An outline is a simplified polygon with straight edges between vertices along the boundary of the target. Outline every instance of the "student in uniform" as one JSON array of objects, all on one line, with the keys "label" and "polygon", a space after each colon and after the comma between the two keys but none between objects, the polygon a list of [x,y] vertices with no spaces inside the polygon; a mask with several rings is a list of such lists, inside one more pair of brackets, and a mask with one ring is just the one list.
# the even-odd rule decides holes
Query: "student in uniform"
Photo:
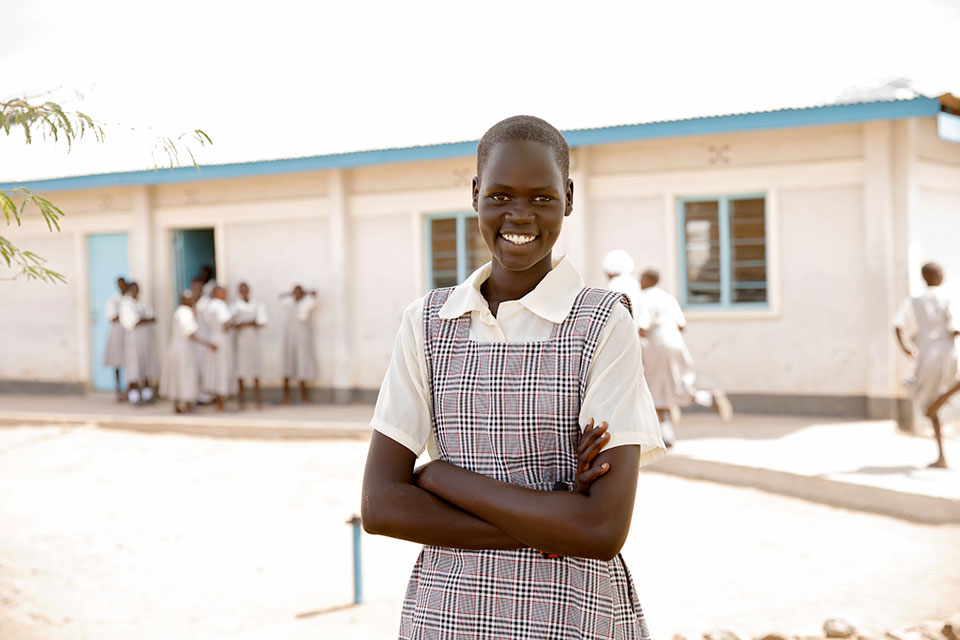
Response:
[{"label": "student in uniform", "polygon": [[283,386],[283,404],[290,404],[290,393],[289,384],[291,379],[299,380],[300,390],[300,401],[305,404],[308,400],[307,382],[316,378],[318,373],[313,335],[312,315],[316,305],[317,290],[306,291],[301,285],[296,285],[291,293],[281,294],[281,298],[289,297],[290,301],[283,338],[282,364]]},{"label": "student in uniform", "polygon": [[115,373],[117,401],[121,402],[127,398],[120,386],[120,370],[124,365],[124,354],[123,350],[124,338],[124,329],[119,320],[119,311],[121,302],[128,286],[125,278],[119,277],[116,283],[120,292],[109,298],[106,304],[106,317],[111,323],[104,353],[103,365],[114,369]]},{"label": "student in uniform", "polygon": [[708,391],[695,387],[696,377],[692,357],[681,333],[687,324],[677,299],[658,286],[660,275],[655,269],[648,269],[641,274],[640,285],[641,289],[640,304],[648,314],[649,326],[641,330],[643,341],[643,363],[647,382],[655,404],[665,443],[671,447],[675,439],[669,412],[674,408],[686,407],[693,403],[715,410],[725,422],[732,418],[732,408],[725,394],[719,390]]},{"label": "student in uniform", "polygon": [[172,402],[174,413],[189,413],[199,394],[199,382],[197,376],[196,350],[193,345],[198,345],[205,350],[216,351],[218,346],[197,337],[198,327],[193,307],[194,303],[193,293],[189,290],[181,292],[180,303],[174,313],[171,335],[160,383],[160,394]]},{"label": "student in uniform", "polygon": [[147,396],[143,391],[149,388],[147,380],[151,365],[148,360],[148,355],[145,351],[145,341],[138,329],[144,325],[154,322],[153,318],[147,315],[147,311],[142,302],[138,299],[139,293],[138,283],[130,281],[126,292],[119,304],[119,321],[124,330],[124,369],[128,384],[128,401],[134,405],[140,405],[152,399],[152,392]]},{"label": "student in uniform", "polygon": [[[665,455],[651,398],[643,381],[639,339],[625,299],[618,293],[587,287],[569,258],[554,259],[552,251],[565,217],[572,212],[574,184],[569,178],[569,147],[559,131],[539,118],[518,115],[498,123],[480,139],[472,195],[481,234],[493,258],[457,287],[434,290],[407,306],[376,407],[362,490],[362,521],[366,531],[425,544],[409,581],[401,617],[399,638],[649,638],[644,617],[629,573],[619,552],[629,531],[640,467]],[[604,472],[585,488],[578,481],[583,464],[578,448],[583,428],[590,436],[592,424],[607,426],[591,470]],[[415,471],[416,458],[426,448],[434,460]]]},{"label": "student in uniform", "polygon": [[253,379],[256,403],[258,409],[262,408],[260,380],[262,373],[262,365],[259,329],[267,325],[267,318],[264,306],[257,300],[251,298],[248,284],[244,282],[238,286],[239,298],[232,305],[232,325],[236,332],[235,357],[234,367],[238,388],[238,401],[240,409],[244,408],[245,397],[244,392],[244,379]]},{"label": "student in uniform", "polygon": [[[198,325],[197,336],[201,342],[209,341],[210,333],[207,326],[207,318],[206,309],[211,297],[204,292],[204,281],[199,277],[191,279],[191,290],[194,313]],[[194,343],[197,382],[200,392],[198,396],[197,403],[202,405],[209,404],[212,399],[203,388],[203,370],[207,355],[207,350],[202,344]]]},{"label": "student in uniform", "polygon": [[938,458],[929,467],[948,468],[944,450],[939,411],[960,388],[956,339],[960,332],[955,328],[948,300],[939,288],[944,278],[943,270],[938,263],[930,262],[922,265],[921,274],[928,287],[921,295],[906,298],[894,318],[895,336],[901,348],[915,362],[912,374],[907,382],[915,407],[931,420],[939,452]]},{"label": "student in uniform", "polygon": [[602,268],[608,280],[606,288],[626,295],[631,303],[635,325],[638,330],[648,328],[650,323],[649,313],[640,305],[641,289],[634,274],[635,264],[631,256],[625,251],[621,249],[614,249],[605,256],[602,263]]},{"label": "student in uniform", "polygon": [[141,374],[143,378],[143,383],[141,387],[141,397],[144,402],[148,403],[153,401],[159,380],[159,359],[156,346],[155,316],[152,306],[147,301],[139,299],[142,319],[135,331],[136,337],[140,343],[141,355]]},{"label": "student in uniform", "polygon": [[217,284],[212,267],[209,265],[203,265],[201,268],[199,278],[202,285],[202,292],[204,296],[211,298],[213,294],[213,291]]},{"label": "student in uniform", "polygon": [[226,289],[218,285],[213,289],[211,298],[205,309],[206,322],[209,333],[209,341],[218,348],[206,351],[203,369],[202,388],[212,397],[218,411],[223,411],[224,398],[230,396],[234,388],[235,378],[233,367],[233,359],[231,315],[226,299]]}]

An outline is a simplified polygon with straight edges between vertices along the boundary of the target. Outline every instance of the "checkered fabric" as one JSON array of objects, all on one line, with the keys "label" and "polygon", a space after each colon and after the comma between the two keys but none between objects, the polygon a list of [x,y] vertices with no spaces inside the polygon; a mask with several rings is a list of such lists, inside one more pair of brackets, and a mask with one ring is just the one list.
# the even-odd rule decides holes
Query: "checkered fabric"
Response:
[{"label": "checkered fabric", "polygon": [[[547,341],[515,344],[475,342],[469,339],[470,314],[448,321],[437,316],[452,289],[439,289],[427,294],[424,307],[425,350],[433,405],[433,429],[441,459],[502,481],[538,490],[551,490],[557,480],[573,486],[579,430],[578,420],[586,376],[601,330],[618,299],[629,305],[618,293],[586,287],[578,296],[570,313]],[[486,639],[531,640],[613,639],[650,640],[646,625],[627,566],[620,556],[608,562],[577,557],[547,558],[535,550],[470,550],[425,546],[415,564],[404,601],[399,637],[404,640]]]}]

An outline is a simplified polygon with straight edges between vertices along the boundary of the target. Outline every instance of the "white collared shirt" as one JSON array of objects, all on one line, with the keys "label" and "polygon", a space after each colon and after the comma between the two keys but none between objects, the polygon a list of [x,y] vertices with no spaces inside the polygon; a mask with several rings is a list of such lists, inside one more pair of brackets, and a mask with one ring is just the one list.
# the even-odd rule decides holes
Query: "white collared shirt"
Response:
[{"label": "white collared shirt", "polygon": [[128,295],[124,295],[121,299],[118,305],[118,315],[121,326],[128,331],[133,331],[138,325],[140,320],[146,317],[146,307],[140,300]]},{"label": "white collared shirt", "polygon": [[[623,305],[616,304],[602,331],[587,374],[586,388],[579,421],[582,428],[592,417],[596,424],[607,421],[610,440],[606,448],[625,445],[640,445],[642,465],[651,463],[666,455],[652,399],[643,376],[639,339],[631,316]],[[575,266],[563,257],[533,290],[521,299],[501,302],[495,318],[479,289],[491,274],[490,262],[478,269],[453,291],[439,312],[440,318],[453,319],[470,312],[470,340],[492,343],[519,343],[548,340],[555,326],[567,317],[584,284]],[[424,298],[420,298],[405,308],[390,364],[381,387],[371,426],[419,455],[426,449],[433,458],[437,456],[432,430],[432,411],[424,348],[423,319]]]},{"label": "white collared shirt", "polygon": [[198,332],[198,323],[193,308],[184,305],[180,305],[175,309],[174,316],[174,331],[178,332],[183,337],[188,338]]},{"label": "white collared shirt", "polygon": [[650,314],[641,303],[642,291],[636,278],[629,273],[614,276],[609,279],[606,288],[626,295],[630,301],[633,313],[634,323],[637,329],[648,329],[651,323]]},{"label": "white collared shirt", "polygon": [[106,305],[106,317],[108,321],[112,322],[115,318],[119,319],[119,311],[123,296],[123,294],[116,294],[108,299]]},{"label": "white collared shirt", "polygon": [[247,322],[252,321],[262,326],[266,326],[268,322],[268,318],[264,306],[258,299],[250,298],[247,302],[240,297],[231,304],[230,308],[234,319],[240,318],[242,322]]},{"label": "white collared shirt", "polygon": [[[921,331],[931,333],[935,336],[939,334],[947,335],[954,329],[949,300],[943,293],[939,286],[927,286],[923,293],[917,296],[908,296],[902,303],[893,319],[893,326],[900,329],[908,340],[913,341]],[[920,327],[916,315],[914,305],[914,299],[918,299],[928,309],[928,316],[943,318],[943,325],[930,327]]]}]

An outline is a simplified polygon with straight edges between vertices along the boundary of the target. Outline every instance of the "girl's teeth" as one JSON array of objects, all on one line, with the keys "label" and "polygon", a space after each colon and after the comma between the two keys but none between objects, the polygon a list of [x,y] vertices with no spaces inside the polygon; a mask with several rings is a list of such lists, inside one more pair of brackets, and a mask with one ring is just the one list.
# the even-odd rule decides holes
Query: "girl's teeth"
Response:
[{"label": "girl's teeth", "polygon": [[528,243],[537,238],[533,235],[509,234],[500,234],[506,239],[513,244],[522,245]]}]

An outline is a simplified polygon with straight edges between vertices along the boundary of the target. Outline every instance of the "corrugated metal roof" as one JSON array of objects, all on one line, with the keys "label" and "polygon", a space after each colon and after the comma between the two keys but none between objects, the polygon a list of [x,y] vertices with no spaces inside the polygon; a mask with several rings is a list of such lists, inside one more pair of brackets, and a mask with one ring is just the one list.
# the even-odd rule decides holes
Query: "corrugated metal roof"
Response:
[{"label": "corrugated metal roof", "polygon": [[[923,96],[911,98],[838,103],[763,111],[757,111],[591,128],[565,130],[564,134],[572,148],[649,139],[773,129],[931,116],[943,110],[951,110],[958,99],[946,94],[940,98]],[[427,145],[365,150],[321,155],[208,165],[202,165],[202,172],[190,166],[171,169],[132,171],[63,177],[0,185],[4,189],[22,186],[32,190],[45,192],[109,187],[169,184],[345,168],[471,156],[476,152],[477,140]]]}]

